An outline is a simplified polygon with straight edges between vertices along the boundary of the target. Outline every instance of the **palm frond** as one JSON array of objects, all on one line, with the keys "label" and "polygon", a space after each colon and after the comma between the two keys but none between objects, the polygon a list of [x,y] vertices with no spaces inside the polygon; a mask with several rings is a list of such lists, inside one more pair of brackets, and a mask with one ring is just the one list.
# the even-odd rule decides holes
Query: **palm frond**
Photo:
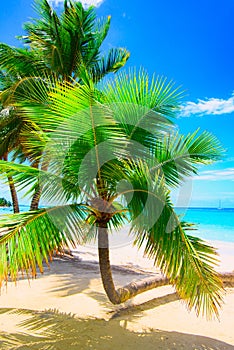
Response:
[{"label": "palm frond", "polygon": [[183,136],[178,133],[167,134],[162,141],[160,140],[155,144],[154,157],[152,160],[152,165],[151,172],[152,174],[160,172],[165,179],[168,185],[173,186],[177,186],[187,177],[197,173],[197,166],[200,164],[209,164],[222,158],[224,151],[218,139],[209,132],[205,131],[198,135],[199,129],[194,132],[194,133]]},{"label": "palm frond", "polygon": [[0,113],[0,157],[4,156],[4,154],[8,153],[14,149],[19,144],[18,140],[18,136],[22,125],[21,120],[15,115],[13,110],[8,112],[10,113],[6,116],[5,116]]},{"label": "palm frond", "polygon": [[79,184],[76,185],[77,180],[75,181],[71,181],[72,179],[71,175],[66,177],[59,168],[56,174],[56,169],[54,169],[54,164],[51,162],[49,169],[46,171],[36,168],[22,164],[18,164],[13,162],[1,161],[0,159],[0,178],[2,182],[7,182],[6,175],[13,177],[16,188],[20,191],[24,191],[24,196],[29,198],[33,194],[36,188],[39,187],[41,194],[41,199],[47,202],[60,203],[65,203],[69,200],[76,200],[81,199],[81,193]]},{"label": "palm frond", "polygon": [[91,227],[85,223],[87,214],[83,205],[68,205],[66,206],[49,208],[45,209],[41,209],[35,212],[7,215],[1,217],[0,230],[0,284],[8,280],[8,275],[15,281],[18,277],[20,272],[24,273],[24,270],[28,277],[35,277],[37,272],[37,265],[42,273],[43,271],[43,260],[48,264],[54,253],[60,251],[62,252],[64,247],[68,247],[73,246],[78,243],[83,243],[87,238],[88,233]]},{"label": "palm frond", "polygon": [[0,43],[0,65],[2,70],[7,70],[8,74],[11,74],[19,79],[27,76],[37,75],[39,71],[47,71],[46,66],[43,60],[40,52],[32,50],[11,47],[6,44]]},{"label": "palm frond", "polygon": [[[22,117],[26,120],[33,122],[45,131],[42,135],[42,144],[35,138],[28,135],[26,143],[28,149],[35,149],[35,152],[43,147],[43,142],[47,142],[43,150],[45,159],[56,169],[63,171],[63,162],[65,165],[65,172],[78,180],[77,176],[80,169],[81,162],[84,174],[83,183],[84,186],[88,178],[93,181],[94,172],[90,171],[93,167],[96,176],[102,163],[119,155],[126,155],[124,148],[127,141],[122,131],[116,123],[112,116],[112,112],[109,108],[98,101],[100,93],[86,85],[59,84],[50,95],[50,104],[47,106],[25,103],[21,108]],[[80,182],[83,177],[79,177]]]},{"label": "palm frond", "polygon": [[[114,80],[107,82],[103,88],[106,103],[113,111],[114,117],[126,135],[128,139],[136,142],[146,148],[153,150],[157,141],[166,133],[171,133],[173,129],[173,125],[171,119],[175,114],[179,107],[179,103],[182,93],[179,88],[176,88],[172,82],[166,83],[166,79],[160,78],[154,78],[150,79],[149,75],[145,71],[141,70],[138,74],[133,70],[129,70],[131,71],[118,74]],[[133,147],[137,150],[136,143]]]},{"label": "palm frond", "polygon": [[175,87],[175,82],[166,80],[168,79],[160,76],[150,78],[146,71],[142,68],[137,74],[136,70],[131,69],[127,72],[121,72],[111,81],[106,84],[106,88],[103,88],[108,100],[112,103],[131,103],[137,105],[148,107],[148,110],[152,110],[166,117],[173,117],[178,112],[180,100],[183,96],[183,92],[180,87]]},{"label": "palm frond", "polygon": [[118,48],[119,49],[112,48],[107,54],[103,56],[91,66],[90,71],[90,75],[92,80],[96,82],[100,81],[103,77],[109,73],[115,73],[121,68],[125,65],[130,56],[130,54],[126,49]]},{"label": "palm frond", "polygon": [[218,264],[217,254],[216,250],[200,239],[186,233],[192,228],[188,223],[180,222],[174,210],[169,198],[169,193],[165,187],[164,180],[156,175],[153,180],[146,163],[138,162],[129,163],[126,179],[131,184],[131,188],[122,189],[119,195],[123,195],[126,199],[127,207],[129,211],[132,232],[135,236],[135,244],[139,247],[144,246],[146,255],[155,260],[155,265],[159,267],[175,286],[178,293],[185,301],[189,309],[195,308],[197,314],[201,313],[210,317],[214,314],[218,315],[218,309],[222,300],[222,283],[214,267]]}]

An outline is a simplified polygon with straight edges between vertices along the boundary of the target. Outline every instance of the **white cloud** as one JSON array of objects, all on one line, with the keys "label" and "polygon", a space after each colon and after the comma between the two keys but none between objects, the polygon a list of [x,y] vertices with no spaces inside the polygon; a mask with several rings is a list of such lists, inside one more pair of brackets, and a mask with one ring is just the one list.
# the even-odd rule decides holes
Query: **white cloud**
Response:
[{"label": "white cloud", "polygon": [[199,116],[206,115],[219,115],[234,112],[234,91],[232,95],[232,96],[226,100],[225,99],[213,98],[208,99],[204,100],[198,99],[198,103],[192,102],[188,102],[183,106],[181,111],[180,116],[187,117],[191,115],[201,115]]},{"label": "white cloud", "polygon": [[[103,0],[72,0],[76,2],[80,2],[84,5],[83,6],[87,8],[87,7],[92,6],[98,7],[99,6],[105,1]],[[64,0],[49,0],[49,2],[51,5],[58,6],[64,3]]]},{"label": "white cloud", "polygon": [[193,177],[193,180],[203,180],[216,181],[225,180],[234,181],[234,168],[232,167],[233,168],[228,168],[220,170],[210,170],[201,172],[200,175],[196,176]]}]

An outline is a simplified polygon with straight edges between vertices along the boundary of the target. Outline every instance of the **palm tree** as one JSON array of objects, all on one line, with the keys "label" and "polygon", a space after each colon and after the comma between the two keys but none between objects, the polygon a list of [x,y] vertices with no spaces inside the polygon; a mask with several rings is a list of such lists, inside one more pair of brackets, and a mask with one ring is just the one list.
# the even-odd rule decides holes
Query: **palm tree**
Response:
[{"label": "palm tree", "polygon": [[[93,8],[84,9],[80,3],[64,0],[64,10],[60,16],[52,9],[47,0],[35,1],[35,8],[39,17],[32,22],[25,24],[24,28],[27,34],[20,38],[22,42],[27,45],[27,48],[17,48],[11,47],[5,44],[0,44],[1,89],[0,100],[6,107],[18,100],[22,100],[28,93],[37,95],[38,82],[38,78],[42,79],[50,85],[54,78],[64,81],[85,83],[91,79],[96,82],[100,81],[105,75],[112,72],[115,73],[124,65],[129,57],[129,52],[123,48],[111,49],[106,54],[100,55],[101,47],[110,27],[110,17],[105,20],[97,19],[96,14]],[[26,129],[30,125],[24,125],[23,121],[18,119],[20,124],[14,127],[19,138],[14,140],[14,144],[22,147],[22,138],[20,139],[22,128]],[[32,197],[31,204],[31,210],[38,209],[40,197],[40,190],[35,185],[35,191]],[[38,167],[39,163],[37,159],[33,161],[34,167]],[[0,128],[4,127],[0,121]],[[17,200],[12,198],[14,203]],[[10,183],[13,184],[13,178]],[[38,153],[37,158],[41,155]]]},{"label": "palm tree", "polygon": [[51,7],[47,0],[35,1],[35,7],[40,19],[36,19],[32,22],[24,25],[27,35],[22,38],[25,43],[29,44],[31,48],[38,50],[43,53],[43,57],[51,73],[53,72],[56,76],[60,77],[62,81],[71,81],[86,82],[87,78],[95,81],[99,81],[107,74],[111,72],[116,72],[125,64],[129,57],[129,53],[126,49],[120,48],[112,48],[104,55],[100,54],[101,46],[109,31],[111,18],[110,16],[105,20],[101,19],[97,20],[95,11],[93,7],[89,7],[88,9],[84,9],[81,3],[68,0],[64,0],[64,10],[60,17],[56,13]]},{"label": "palm tree", "polygon": [[[8,231],[0,237],[0,281],[7,280],[9,273],[12,279],[17,279],[19,270],[26,270],[27,274],[35,277],[37,264],[43,272],[43,260],[48,261],[55,251],[61,251],[64,247],[75,246],[91,239],[97,239],[98,245],[100,271],[104,288],[110,301],[115,304],[122,303],[137,294],[163,284],[165,280],[149,280],[127,285],[116,290],[112,276],[109,255],[109,233],[122,227],[126,222],[130,222],[130,230],[138,247],[144,246],[145,254],[152,259],[166,277],[166,281],[173,284],[181,298],[185,300],[189,308],[195,308],[196,312],[209,315],[217,314],[222,298],[222,283],[214,268],[217,263],[216,250],[200,239],[190,235],[191,224],[179,220],[170,198],[170,188],[178,186],[186,177],[196,173],[198,164],[207,164],[220,158],[222,150],[217,139],[207,132],[190,134],[186,136],[180,136],[175,130],[168,116],[172,116],[176,113],[181,92],[171,84],[160,78],[150,81],[148,75],[142,71],[138,75],[133,72],[122,74],[98,91],[91,80],[88,85],[82,84],[59,83],[49,94],[49,105],[25,102],[21,107],[21,112],[25,119],[38,124],[43,131],[45,144],[42,161],[46,161],[50,164],[46,172],[29,166],[0,162],[1,169],[7,173],[15,176],[17,182],[23,186],[30,186],[39,175],[42,196],[48,201],[58,201],[59,205],[31,212],[7,216],[1,219],[0,228]],[[28,145],[34,149],[39,144],[28,136]]]},{"label": "palm tree", "polygon": [[[4,96],[12,96],[13,90],[19,89],[19,85],[27,78],[38,77],[48,78],[50,76],[54,76],[62,81],[85,83],[91,79],[96,82],[100,81],[107,73],[114,73],[124,66],[130,55],[126,49],[120,48],[112,48],[101,56],[101,46],[107,35],[110,27],[110,15],[106,20],[97,18],[94,8],[83,9],[82,3],[64,0],[64,9],[59,17],[55,11],[46,0],[35,1],[35,9],[40,17],[24,25],[26,35],[18,37],[27,48],[15,48],[2,43],[0,46],[0,59],[1,73],[5,80],[6,78],[4,71],[8,72],[8,89],[10,93],[4,92]],[[9,82],[9,75],[14,77],[17,81]]]},{"label": "palm tree", "polygon": [[[16,145],[18,138],[18,132],[19,120],[13,116],[13,110],[9,108],[5,109],[0,110],[0,158],[5,161],[8,161],[8,156],[11,151],[18,145]],[[7,175],[7,179],[11,195],[13,206],[14,213],[19,213],[19,205],[18,198],[13,178],[11,175]]]},{"label": "palm tree", "polygon": [[[27,137],[25,134],[25,130],[26,130],[34,135],[36,139],[39,139],[37,133],[40,132],[39,128],[34,124],[30,123],[26,121],[17,113],[17,109],[12,106],[8,106],[10,107],[0,110],[0,159],[7,161],[10,157],[12,161],[17,160],[22,163],[26,161],[26,160],[30,161],[31,165],[38,168],[38,159],[41,154],[42,150],[36,153],[32,153],[32,149],[28,149],[26,142]],[[12,199],[13,207],[15,213],[19,213],[19,204],[18,197],[14,181],[14,179],[11,175],[7,175],[7,179]],[[39,192],[36,190],[35,194]],[[36,196],[34,194],[33,198]]]}]

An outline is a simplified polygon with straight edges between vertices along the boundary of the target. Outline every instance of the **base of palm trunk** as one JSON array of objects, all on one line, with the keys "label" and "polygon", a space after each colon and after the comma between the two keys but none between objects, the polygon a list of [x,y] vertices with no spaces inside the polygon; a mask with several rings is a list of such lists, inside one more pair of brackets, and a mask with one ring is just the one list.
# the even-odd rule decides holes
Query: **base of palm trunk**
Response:
[{"label": "base of palm trunk", "polygon": [[166,285],[170,283],[168,279],[164,277],[153,277],[155,278],[150,278],[144,279],[140,281],[134,282],[132,282],[116,290],[119,296],[120,302],[118,303],[122,303],[132,298],[137,295],[149,290]]},{"label": "base of palm trunk", "polygon": [[[106,226],[98,228],[98,240],[99,264],[100,270],[103,286],[108,297],[110,301],[114,304],[120,304],[130,299],[139,294],[152,289],[166,285],[170,284],[169,278],[161,277],[147,278],[140,281],[130,283],[120,288],[116,289],[114,284],[110,262],[109,255],[109,250],[108,231]],[[219,275],[223,282],[224,287],[234,287],[234,272],[230,273],[224,273]]]}]

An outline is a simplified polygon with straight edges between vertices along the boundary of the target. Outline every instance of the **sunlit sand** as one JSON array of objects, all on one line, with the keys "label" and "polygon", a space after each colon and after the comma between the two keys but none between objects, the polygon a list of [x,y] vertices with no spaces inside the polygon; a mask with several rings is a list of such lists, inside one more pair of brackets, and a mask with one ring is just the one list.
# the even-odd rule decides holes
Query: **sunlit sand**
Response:
[{"label": "sunlit sand", "polygon": [[[37,279],[29,282],[22,278],[16,285],[11,282],[2,289],[0,300],[0,323],[1,327],[0,342],[2,349],[15,349],[20,345],[25,349],[40,349],[49,344],[53,345],[55,349],[61,349],[65,346],[70,349],[88,349],[116,349],[117,344],[122,344],[123,349],[150,349],[232,349],[234,345],[233,329],[234,325],[234,288],[227,288],[223,306],[220,312],[220,320],[207,321],[201,317],[197,318],[194,312],[188,312],[184,303],[179,300],[172,286],[165,286],[146,292],[119,306],[112,305],[108,300],[103,289],[100,277],[94,249],[85,252],[83,247],[78,254],[79,258],[71,259],[66,257],[61,259],[55,258],[50,268],[46,267],[43,275],[38,274]],[[114,267],[113,272],[115,281],[117,286],[155,274],[157,270],[152,267],[152,262],[148,262],[136,249],[128,246],[111,250],[112,259],[115,266],[119,258],[120,265]],[[212,242],[220,247],[221,259],[220,271],[232,271],[234,266],[233,258],[234,254],[234,244],[218,242]],[[34,330],[29,327],[34,325]]]}]

